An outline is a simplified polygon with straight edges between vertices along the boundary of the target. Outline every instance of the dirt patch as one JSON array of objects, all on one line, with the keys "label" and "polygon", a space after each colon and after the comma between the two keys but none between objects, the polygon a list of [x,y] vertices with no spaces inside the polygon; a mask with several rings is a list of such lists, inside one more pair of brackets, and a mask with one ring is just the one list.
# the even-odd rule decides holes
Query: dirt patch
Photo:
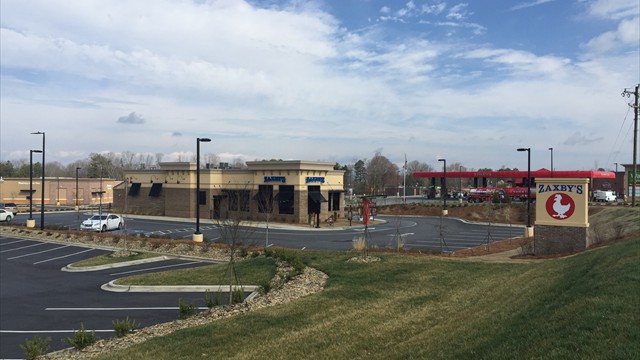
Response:
[{"label": "dirt patch", "polygon": [[[455,203],[447,206],[448,216],[473,221],[524,225],[527,221],[527,208],[526,204],[493,204],[489,203],[481,204]],[[396,215],[401,216],[405,215],[424,216],[440,216],[442,212],[442,207],[433,205],[421,204],[403,204],[395,205],[381,206],[377,207],[378,214],[391,216]],[[535,221],[535,205],[531,205],[532,218],[532,222]]]}]

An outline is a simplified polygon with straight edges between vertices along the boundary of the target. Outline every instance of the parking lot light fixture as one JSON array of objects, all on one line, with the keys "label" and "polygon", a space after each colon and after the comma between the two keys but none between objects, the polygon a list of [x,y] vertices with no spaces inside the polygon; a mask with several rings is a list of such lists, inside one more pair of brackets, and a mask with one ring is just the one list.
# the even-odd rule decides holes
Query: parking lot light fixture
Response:
[{"label": "parking lot light fixture", "polygon": [[443,211],[446,210],[447,187],[446,186],[446,159],[438,159],[439,162],[443,162],[443,169],[444,171],[442,184],[442,188],[443,206]]},{"label": "parking lot light fixture", "polygon": [[518,148],[517,151],[522,152],[526,151],[528,160],[527,161],[527,190],[528,188],[527,197],[527,237],[530,233],[531,227],[531,208],[530,210],[531,202],[531,163],[530,148]]},{"label": "parking lot light fixture", "polygon": [[44,223],[45,199],[44,201],[45,196],[44,192],[45,188],[45,132],[33,132],[30,134],[42,135],[42,169],[41,192],[41,214],[40,229],[44,231]]},{"label": "parking lot light fixture", "polygon": [[553,178],[554,167],[553,164],[553,147],[549,147],[550,153],[551,162],[550,164],[551,168],[550,170],[551,176],[549,176]]},{"label": "parking lot light fixture", "polygon": [[42,153],[42,151],[40,150],[30,150],[30,155],[29,180],[30,178],[29,187],[30,185],[29,192],[29,219],[27,228],[28,227],[33,227],[33,210],[32,212],[33,206],[33,153]]},{"label": "parking lot light fixture", "polygon": [[75,204],[75,209],[77,213],[77,219],[79,219],[79,208],[78,204],[79,190],[79,170],[82,168],[80,167],[76,167],[76,185]]},{"label": "parking lot light fixture", "polygon": [[196,162],[196,194],[195,198],[196,206],[196,229],[193,235],[193,240],[201,242],[202,240],[202,235],[199,230],[200,216],[200,142],[211,142],[211,138],[197,138],[196,145],[197,143]]}]

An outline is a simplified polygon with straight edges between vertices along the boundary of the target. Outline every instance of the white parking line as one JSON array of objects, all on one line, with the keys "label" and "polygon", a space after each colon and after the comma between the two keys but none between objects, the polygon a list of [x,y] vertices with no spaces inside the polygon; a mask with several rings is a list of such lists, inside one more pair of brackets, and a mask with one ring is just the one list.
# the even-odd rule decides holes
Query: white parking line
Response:
[{"label": "white parking line", "polygon": [[[50,333],[74,333],[78,331],[76,330],[0,330],[0,333],[4,333],[25,334],[29,334]],[[93,330],[87,329],[87,331],[91,331],[100,333],[101,332],[113,332],[116,331],[112,329],[110,330]]]},{"label": "white parking line", "polygon": [[38,246],[40,246],[45,244],[47,243],[38,243],[36,244],[25,246],[18,248],[4,250],[0,251],[0,253],[8,252],[12,251],[21,250],[27,248]]},{"label": "white parking line", "polygon": [[32,253],[18,256],[14,257],[8,258],[8,260],[11,260],[24,257],[40,254],[65,248],[69,247],[71,245],[64,245],[66,246],[61,246],[59,247],[41,251],[39,252]]},{"label": "white parking line", "polygon": [[60,259],[88,252],[96,250],[97,249],[89,249],[66,255],[53,258],[33,263],[33,265],[34,265]]},{"label": "white parking line", "polygon": [[145,271],[161,269],[174,267],[190,265],[191,264],[197,264],[200,262],[193,261],[195,262],[190,262],[178,264],[164,266],[149,268],[124,272],[108,274],[111,276],[115,276],[133,273],[141,272]]},{"label": "white parking line", "polygon": [[0,245],[9,245],[22,242],[28,241],[30,240],[24,239],[20,240],[18,240],[7,243],[0,243]]},{"label": "white parking line", "polygon": [[[179,310],[179,307],[135,307],[117,308],[97,307],[92,308],[45,308],[45,311],[120,311],[141,310]],[[208,307],[199,307],[201,310],[208,309]]]}]

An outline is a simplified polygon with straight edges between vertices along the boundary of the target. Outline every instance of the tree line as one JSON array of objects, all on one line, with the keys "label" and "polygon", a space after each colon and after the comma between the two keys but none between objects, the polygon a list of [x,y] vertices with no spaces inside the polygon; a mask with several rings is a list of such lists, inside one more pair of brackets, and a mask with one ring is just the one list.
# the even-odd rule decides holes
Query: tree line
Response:
[{"label": "tree line", "polygon": [[[406,186],[407,195],[412,195],[415,189],[416,193],[420,194],[422,189],[432,185],[429,178],[414,178],[412,173],[419,172],[441,171],[441,168],[435,168],[431,165],[417,160],[407,161],[405,165],[399,166],[393,163],[378,150],[371,159],[358,159],[352,164],[335,164],[334,169],[345,171],[344,180],[345,188],[351,188],[354,194],[379,195],[383,194],[388,195],[402,194],[402,187]],[[151,169],[156,168],[163,159],[164,154],[146,155],[126,151],[121,153],[92,153],[86,158],[64,165],[59,162],[47,162],[45,167],[46,177],[75,177],[77,170],[77,175],[82,178],[110,178],[123,181],[125,171]],[[15,160],[0,163],[0,176],[7,178],[29,178],[29,160]],[[209,153],[201,156],[201,168],[208,164],[219,164],[219,157],[215,154]],[[447,163],[447,171],[474,171],[457,162]],[[33,168],[34,177],[42,177],[42,164],[34,159]],[[237,158],[229,167],[234,168],[246,168],[246,164]],[[186,155],[181,157],[177,161],[190,161],[195,162],[195,155]],[[459,182],[460,188],[469,186],[468,182]],[[499,170],[511,170],[503,167]],[[489,171],[492,169],[480,169]]]}]

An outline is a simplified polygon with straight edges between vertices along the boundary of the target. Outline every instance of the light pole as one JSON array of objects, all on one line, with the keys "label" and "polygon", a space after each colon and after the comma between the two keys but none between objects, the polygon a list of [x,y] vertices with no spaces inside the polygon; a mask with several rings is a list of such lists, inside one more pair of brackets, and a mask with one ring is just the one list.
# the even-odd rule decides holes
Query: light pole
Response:
[{"label": "light pole", "polygon": [[29,171],[30,176],[30,180],[29,205],[29,218],[27,221],[27,227],[32,229],[35,225],[35,220],[34,220],[32,215],[33,211],[32,212],[33,204],[33,153],[42,153],[42,151],[40,150],[30,150],[30,168],[29,166],[30,172]]},{"label": "light pole", "polygon": [[193,241],[202,242],[203,240],[203,235],[199,232],[200,214],[200,142],[211,142],[211,139],[207,138],[197,138],[196,169],[196,194],[195,198],[196,202],[196,229],[193,235]]},{"label": "light pole", "polygon": [[618,163],[614,163],[615,167],[615,184],[616,196],[617,198],[619,193],[618,188],[617,174],[618,172]]},{"label": "light pole", "polygon": [[550,150],[551,158],[551,170],[550,168],[551,173],[551,177],[553,177],[553,170],[554,172],[553,163],[553,148],[551,147],[548,149]]},{"label": "light pole", "polygon": [[447,193],[446,180],[446,159],[439,159],[437,160],[443,162],[444,175],[443,178],[442,187],[443,205],[443,215],[447,215],[446,204]]},{"label": "light pole", "polygon": [[526,233],[528,238],[530,236],[531,228],[531,211],[530,207],[531,203],[531,176],[530,165],[531,161],[530,152],[531,148],[519,148],[516,150],[520,152],[526,150],[528,159],[527,172],[527,190],[528,188],[527,197],[527,228]]},{"label": "light pole", "polygon": [[100,171],[100,179],[99,186],[100,184],[99,199],[99,215],[101,219],[102,211],[102,192],[103,194],[102,187],[103,169],[101,166]]},{"label": "light pole", "polygon": [[44,231],[44,211],[45,211],[44,207],[45,199],[44,201],[45,193],[44,194],[45,186],[45,132],[38,131],[30,134],[35,134],[42,135],[42,166],[41,201],[41,214],[40,229]]},{"label": "light pole", "polygon": [[77,218],[79,221],[79,208],[78,204],[79,190],[79,185],[78,187],[79,181],[79,170],[81,169],[80,167],[76,167],[76,186],[75,205],[75,209],[77,213]]}]

